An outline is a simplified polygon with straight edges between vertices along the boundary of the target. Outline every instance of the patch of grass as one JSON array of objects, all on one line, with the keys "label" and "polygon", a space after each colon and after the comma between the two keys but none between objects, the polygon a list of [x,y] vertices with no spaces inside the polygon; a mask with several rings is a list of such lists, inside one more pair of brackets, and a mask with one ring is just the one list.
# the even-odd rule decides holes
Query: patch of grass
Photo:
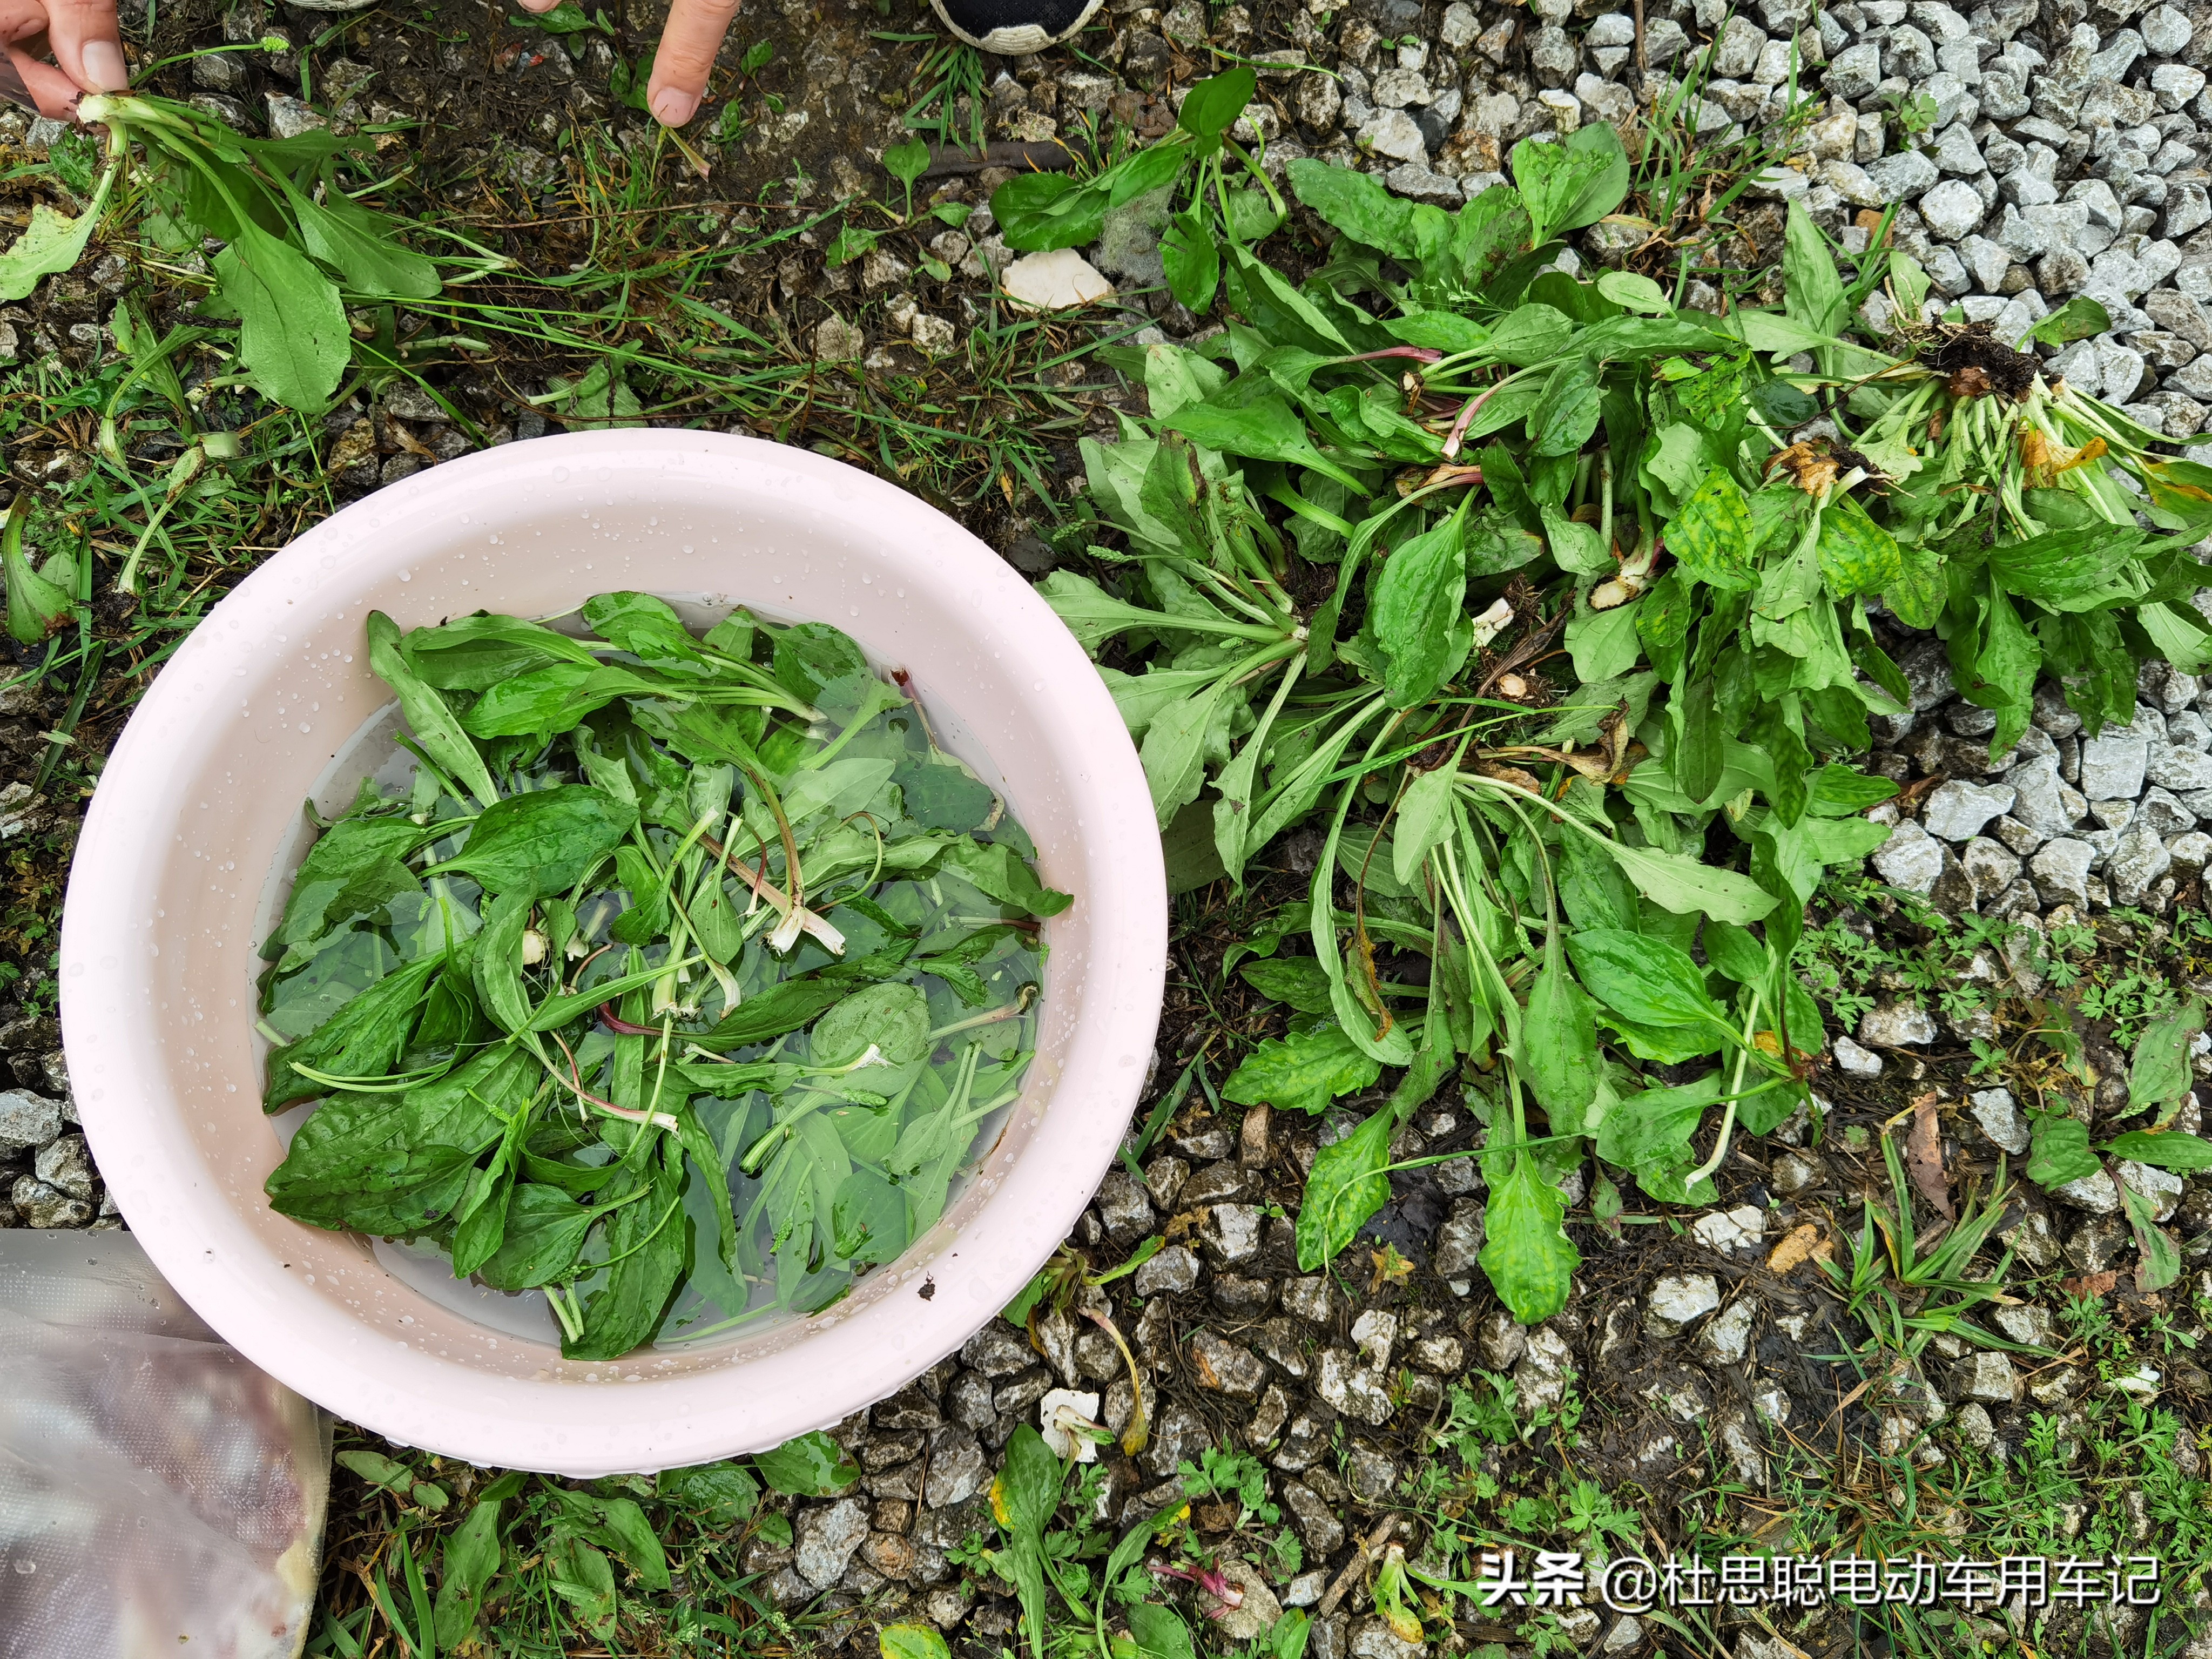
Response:
[{"label": "patch of grass", "polygon": [[1778,251],[1779,225],[1774,227],[1775,246],[1753,238],[1747,228],[1753,212],[1745,193],[1758,173],[1788,160],[1815,110],[1810,94],[1801,94],[1795,71],[1788,85],[1790,114],[1782,121],[1729,137],[1727,128],[1711,137],[1701,137],[1698,125],[1711,76],[1709,64],[1698,68],[1642,112],[1633,179],[1621,212],[1649,222],[1653,234],[1634,257],[1635,266],[1680,293],[1692,278],[1711,282],[1725,294],[1742,293],[1778,278],[1770,267]]},{"label": "patch of grass", "polygon": [[525,1659],[593,1650],[652,1659],[668,1654],[774,1656],[806,1651],[823,1617],[781,1613],[739,1559],[750,1543],[789,1544],[789,1517],[760,1502],[758,1483],[737,1463],[579,1483],[487,1471],[377,1443],[342,1429],[321,1593],[306,1654],[321,1659],[476,1651]]},{"label": "patch of grass", "polygon": [[988,100],[982,54],[968,43],[933,33],[915,35],[878,33],[876,39],[924,45],[907,87],[914,100],[903,116],[908,127],[941,145],[981,150],[984,146],[984,113]]}]

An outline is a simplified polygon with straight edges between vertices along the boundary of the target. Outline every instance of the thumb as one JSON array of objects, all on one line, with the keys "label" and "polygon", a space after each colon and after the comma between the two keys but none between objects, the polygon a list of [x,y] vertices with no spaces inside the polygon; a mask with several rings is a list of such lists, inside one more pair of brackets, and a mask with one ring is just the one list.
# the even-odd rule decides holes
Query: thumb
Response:
[{"label": "thumb", "polygon": [[655,56],[648,88],[648,103],[653,115],[665,125],[681,126],[692,118],[706,89],[714,61],[730,24],[738,11],[738,0],[675,0]]},{"label": "thumb", "polygon": [[47,0],[49,42],[59,67],[81,89],[94,92],[120,92],[129,89],[129,74],[120,42],[114,0]]}]

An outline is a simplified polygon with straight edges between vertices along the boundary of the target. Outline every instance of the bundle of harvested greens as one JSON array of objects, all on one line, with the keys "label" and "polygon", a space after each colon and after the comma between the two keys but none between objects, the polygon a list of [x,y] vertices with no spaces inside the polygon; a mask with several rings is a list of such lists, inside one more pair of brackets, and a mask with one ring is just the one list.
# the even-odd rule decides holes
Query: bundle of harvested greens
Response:
[{"label": "bundle of harvested greens", "polygon": [[936,1223],[970,1148],[1016,1092],[1032,1049],[1046,918],[1072,902],[1037,882],[1028,839],[988,786],[936,745],[921,708],[872,672],[854,641],[828,625],[769,626],[738,611],[699,639],[657,598],[617,592],[581,608],[595,639],[485,613],[404,634],[381,613],[368,620],[370,663],[398,695],[414,770],[396,796],[370,780],[307,853],[266,954],[261,1029],[270,1040],[265,1109],[319,1097],[266,1187],[276,1210],[310,1224],[436,1244],[460,1277],[547,1298],[571,1358],[611,1358],[649,1340],[699,1337],[781,1311],[817,1312]]}]

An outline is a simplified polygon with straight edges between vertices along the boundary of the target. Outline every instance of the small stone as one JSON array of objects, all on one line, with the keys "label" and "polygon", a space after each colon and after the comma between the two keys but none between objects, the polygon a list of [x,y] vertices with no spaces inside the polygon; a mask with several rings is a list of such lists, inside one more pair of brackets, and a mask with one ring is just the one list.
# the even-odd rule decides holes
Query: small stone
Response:
[{"label": "small stone", "polygon": [[2087,842],[2069,836],[2052,840],[2036,852],[2028,866],[2039,891],[2048,900],[2069,903],[2081,909],[2088,905],[2087,882],[2090,866],[2096,856],[2096,849]]},{"label": "small stone", "polygon": [[1413,161],[1392,168],[1383,176],[1386,187],[1394,194],[1428,204],[1456,208],[1464,199],[1462,183],[1456,179],[1436,173],[1424,161]]},{"label": "small stone", "polygon": [[2029,1347],[2047,1348],[2052,1346],[2054,1328],[2050,1311],[2038,1304],[2026,1304],[2020,1306],[1994,1309],[1990,1316],[2000,1330],[2013,1341]]},{"label": "small stone", "polygon": [[23,1224],[38,1229],[73,1228],[83,1226],[94,1219],[94,1209],[89,1202],[76,1198],[27,1174],[17,1177],[8,1196]]},{"label": "small stone", "polygon": [[1279,1490],[1291,1522],[1311,1559],[1325,1561],[1346,1541],[1346,1530],[1331,1509],[1312,1488],[1301,1480],[1285,1480]]},{"label": "small stone", "polygon": [[1832,59],[1823,82],[1831,96],[1853,105],[1872,95],[1881,79],[1881,46],[1875,41],[1861,41],[1836,54]]},{"label": "small stone", "polygon": [[1019,1417],[1051,1391],[1054,1385],[1052,1374],[1042,1367],[1036,1367],[996,1387],[993,1391],[994,1413],[1000,1417]]},{"label": "small stone", "polygon": [[1509,1313],[1498,1312],[1486,1317],[1479,1329],[1478,1342],[1483,1364],[1492,1370],[1509,1371],[1527,1352],[1527,1331]]},{"label": "small stone", "polygon": [[1024,1371],[1036,1363],[1036,1356],[1024,1337],[1005,1322],[995,1318],[967,1340],[959,1352],[963,1364],[992,1379],[1008,1378]]},{"label": "small stone", "polygon": [[1262,1212],[1257,1206],[1237,1204],[1215,1204],[1209,1208],[1200,1229],[1200,1245],[1218,1266],[1236,1266],[1258,1255],[1262,1241]]},{"label": "small stone", "polygon": [[1323,1350],[1319,1358],[1315,1390],[1325,1403],[1344,1415],[1378,1426],[1389,1420],[1393,1408],[1385,1376],[1358,1363],[1350,1351],[1334,1346]]},{"label": "small stone", "polygon": [[[1408,1642],[1399,1636],[1380,1618],[1362,1618],[1352,1626],[1346,1649],[1351,1659],[1425,1659],[1427,1651],[1426,1644]],[[1328,1656],[1316,1653],[1315,1659],[1329,1659]]]},{"label": "small stone", "polygon": [[888,288],[895,288],[904,284],[913,273],[911,268],[881,246],[870,250],[862,263],[861,279],[864,290],[872,293]]},{"label": "small stone", "polygon": [[1757,1310],[1749,1298],[1739,1298],[1704,1325],[1692,1345],[1698,1356],[1711,1364],[1735,1364],[1743,1360]]},{"label": "small stone", "polygon": [[1537,1327],[1528,1334],[1527,1353],[1513,1372],[1519,1402],[1528,1409],[1539,1411],[1556,1406],[1564,1399],[1567,1384],[1575,1374],[1571,1351],[1564,1340],[1548,1327]]},{"label": "small stone", "polygon": [[[1575,73],[1579,63],[1579,50],[1574,40],[1558,26],[1547,24],[1535,31],[1528,48],[1529,67],[1547,90],[1557,90]],[[1539,102],[1544,101],[1540,92]]]},{"label": "small stone", "polygon": [[794,1565],[801,1576],[817,1588],[827,1588],[842,1577],[851,1559],[869,1533],[866,1505],[856,1498],[846,1498],[826,1506],[803,1510],[797,1522]]},{"label": "small stone", "polygon": [[51,1144],[62,1133],[63,1115],[60,1103],[20,1089],[0,1092],[0,1152],[37,1149]]},{"label": "small stone", "polygon": [[1389,69],[1376,76],[1371,85],[1370,101],[1379,108],[1401,108],[1413,105],[1425,105],[1432,101],[1435,96],[1424,76],[1418,71],[1403,69]]},{"label": "small stone", "polygon": [[1710,1273],[1675,1273],[1663,1274],[1647,1293],[1645,1329],[1654,1338],[1670,1337],[1720,1306],[1721,1299],[1717,1279]]},{"label": "small stone", "polygon": [[1327,135],[1336,127],[1342,110],[1342,93],[1335,80],[1328,75],[1315,74],[1303,77],[1295,97],[1295,108],[1298,121]]},{"label": "small stone", "polygon": [[1271,1383],[1266,1389],[1250,1419],[1243,1426],[1243,1433],[1247,1444],[1255,1449],[1262,1449],[1272,1444],[1281,1433],[1291,1415],[1290,1397],[1279,1385]]},{"label": "small stone", "polygon": [[997,1419],[993,1390],[988,1380],[975,1371],[963,1370],[955,1379],[946,1393],[946,1413],[955,1423],[980,1432],[994,1427]]},{"label": "small stone", "polygon": [[1845,1034],[1838,1034],[1832,1045],[1832,1052],[1839,1067],[1846,1075],[1869,1079],[1881,1076],[1884,1062],[1880,1055],[1870,1051]]},{"label": "small stone", "polygon": [[860,1558],[868,1567],[888,1580],[902,1583],[915,1578],[921,1563],[921,1551],[915,1544],[896,1533],[879,1530],[872,1532],[860,1547]]},{"label": "small stone", "polygon": [[1230,1159],[1200,1167],[1184,1184],[1178,1200],[1181,1207],[1187,1210],[1206,1207],[1218,1203],[1232,1203],[1249,1196],[1252,1182],[1249,1173],[1238,1164]]},{"label": "small stone", "polygon": [[2099,1215],[2109,1215],[2119,1211],[2122,1203],[2111,1174],[2100,1169],[2094,1173],[2050,1189],[2052,1196],[2075,1207]]},{"label": "small stone", "polygon": [[1955,843],[1962,843],[1977,836],[1991,818],[2013,810],[2017,793],[2008,785],[1989,786],[1954,780],[1941,784],[1927,799],[1920,820],[1927,834]]},{"label": "small stone", "polygon": [[1871,864],[1886,884],[1902,890],[1924,896],[1932,891],[1944,868],[1943,845],[1910,819],[1897,825],[1886,842],[1872,854]]},{"label": "small stone", "polygon": [[[1164,1153],[1152,1158],[1143,1169],[1145,1185],[1152,1204],[1160,1211],[1171,1212],[1191,1167],[1184,1159]],[[1151,1294],[1139,1288],[1139,1295]]]},{"label": "small stone", "polygon": [[1978,228],[1988,211],[1980,194],[1969,183],[1954,178],[1936,185],[1917,198],[1917,208],[1930,233],[1944,241],[1956,242]]},{"label": "small stone", "polygon": [[1696,1218],[1692,1224],[1692,1234],[1709,1249],[1726,1252],[1755,1250],[1764,1233],[1765,1212],[1754,1206],[1743,1206],[1731,1210],[1708,1212]]},{"label": "small stone", "polygon": [[279,140],[296,139],[309,132],[327,130],[329,120],[300,100],[272,91],[265,94],[271,137]]},{"label": "small stone", "polygon": [[1811,1188],[1819,1182],[1826,1173],[1825,1165],[1817,1156],[1795,1151],[1784,1151],[1777,1155],[1771,1164],[1771,1177],[1775,1191],[1781,1196],[1790,1196]]},{"label": "small stone", "polygon": [[1396,1486],[1399,1473],[1397,1464],[1375,1449],[1356,1443],[1346,1463],[1346,1483],[1356,1500],[1370,1508],[1380,1505],[1389,1498]]},{"label": "small stone", "polygon": [[1483,1205],[1478,1200],[1464,1199],[1457,1200],[1440,1231],[1432,1252],[1431,1265],[1437,1276],[1454,1286],[1457,1295],[1468,1293],[1456,1286],[1468,1282],[1484,1243]]},{"label": "small stone", "polygon": [[2205,88],[2207,76],[2203,71],[2188,64],[2163,64],[2153,70],[2149,77],[2149,86],[2160,108],[2170,112],[2178,112]]},{"label": "small stone", "polygon": [[1111,1170],[1102,1181],[1096,1200],[1101,1221],[1109,1237],[1119,1243],[1132,1243],[1147,1234],[1152,1227],[1153,1212],[1143,1184],[1123,1170]]},{"label": "small stone", "polygon": [[1298,1323],[1291,1319],[1279,1317],[1264,1322],[1255,1334],[1255,1345],[1262,1357],[1294,1380],[1304,1380],[1309,1373],[1308,1353],[1310,1340]]},{"label": "small stone", "polygon": [[2186,1186],[2179,1176],[2156,1167],[2128,1159],[2116,1165],[2116,1177],[2140,1196],[2151,1201],[2154,1220],[2161,1222],[2170,1218],[2177,1209]]},{"label": "small stone", "polygon": [[2145,49],[2154,57],[2167,58],[2178,56],[2191,42],[2193,27],[2189,15],[2170,4],[2161,4],[2143,14],[2138,24]]},{"label": "small stone", "polygon": [[1978,898],[1987,900],[2003,893],[2018,878],[2021,868],[2021,858],[1999,842],[1978,835],[1966,843],[1960,856],[1961,865]]},{"label": "small stone", "polygon": [[1205,1419],[1181,1401],[1173,1401],[1156,1420],[1152,1440],[1141,1455],[1141,1466],[1157,1479],[1166,1480],[1174,1476],[1183,1462],[1197,1462],[1205,1448],[1214,1443],[1213,1430]]},{"label": "small stone", "polygon": [[1992,1143],[2008,1153],[2023,1156],[2030,1150],[2030,1132],[2009,1091],[2002,1087],[1977,1091],[1969,1097],[1969,1106],[1975,1121]]},{"label": "small stone", "polygon": [[1408,1352],[1409,1362],[1417,1369],[1442,1376],[1455,1376],[1464,1368],[1465,1349],[1459,1340],[1448,1335],[1437,1334],[1422,1338],[1413,1344]]},{"label": "small stone", "polygon": [[1960,1393],[1966,1400],[2009,1407],[2019,1399],[2021,1382],[2009,1358],[2002,1352],[1979,1351],[1959,1368]]},{"label": "small stone", "polygon": [[2166,843],[2171,862],[2172,872],[2177,880],[2184,882],[2198,877],[2208,867],[2212,867],[2212,836],[2202,831],[2191,830],[2174,836]]},{"label": "small stone", "polygon": [[2212,349],[2212,314],[2195,298],[2174,289],[2158,289],[2143,296],[2143,309],[2159,326],[2185,339],[2202,351]]},{"label": "small stone", "polygon": [[2212,787],[2212,757],[2190,747],[2167,743],[2147,744],[2145,777],[2153,784],[2170,791],[2187,793]]},{"label": "small stone", "polygon": [[2171,866],[2171,855],[2154,829],[2147,823],[2132,822],[2121,834],[2106,864],[2105,877],[2114,903],[2123,906],[2135,906]]},{"label": "small stone", "polygon": [[[1969,180],[1985,171],[1984,157],[1968,127],[1955,125],[1945,130],[1929,153],[1941,172]],[[1929,216],[1928,203],[1924,198],[1920,208],[1924,220]],[[1978,221],[1980,200],[1978,191],[1976,195]]]},{"label": "small stone", "polygon": [[1000,276],[1000,289],[1017,308],[1034,312],[1056,311],[1089,304],[1113,296],[1114,285],[1071,247],[1022,256],[1007,265]]},{"label": "small stone", "polygon": [[813,338],[815,360],[823,362],[841,362],[858,361],[866,349],[865,337],[856,325],[833,314],[817,325]]},{"label": "small stone", "polygon": [[1864,173],[1885,200],[1916,200],[1936,185],[1940,177],[1936,163],[1920,151],[1908,150],[1881,158],[1868,165]]},{"label": "small stone", "polygon": [[1173,1245],[1164,1248],[1139,1267],[1133,1276],[1133,1287],[1138,1296],[1147,1298],[1162,1295],[1180,1295],[1188,1292],[1197,1283],[1200,1266],[1196,1255],[1182,1245]]},{"label": "small stone", "polygon": [[1193,1367],[1199,1386],[1241,1398],[1256,1398],[1268,1376],[1265,1364],[1248,1350],[1203,1329],[1192,1339],[1190,1352]]},{"label": "small stone", "polygon": [[1424,137],[1413,118],[1402,109],[1379,110],[1355,135],[1354,144],[1364,150],[1401,162],[1426,162],[1426,149]]},{"label": "small stone", "polygon": [[974,1434],[948,1426],[939,1430],[932,1437],[927,1479],[921,1498],[926,1508],[943,1509],[971,1498],[988,1483],[989,1463]]},{"label": "small stone", "polygon": [[62,1136],[36,1153],[33,1170],[38,1179],[74,1198],[90,1202],[95,1196],[95,1175],[82,1134],[70,1134]]},{"label": "small stone", "polygon": [[2131,728],[2108,727],[2097,737],[2082,739],[2080,776],[2076,787],[2087,799],[2132,799],[2142,793],[2148,761],[2148,742],[2142,733]]},{"label": "small stone", "polygon": [[2179,799],[2164,788],[2154,787],[2148,790],[2136,805],[2136,818],[2162,837],[2176,836],[2194,828],[2197,816]]},{"label": "small stone", "polygon": [[1936,1041],[1938,1030],[1931,1016],[1917,1004],[1885,1000],[1861,1016],[1857,1033],[1860,1042],[1872,1047],[1890,1048],[1923,1045]]},{"label": "small stone", "polygon": [[1335,1293],[1330,1280],[1325,1276],[1291,1279],[1285,1282],[1280,1297],[1285,1311],[1310,1322],[1324,1325],[1334,1319],[1336,1309]]},{"label": "small stone", "polygon": [[1218,1565],[1221,1574],[1239,1589],[1242,1598],[1237,1606],[1225,1609],[1213,1627],[1228,1643],[1249,1643],[1269,1629],[1282,1616],[1282,1606],[1271,1587],[1255,1568],[1240,1558],[1224,1555]]},{"label": "small stone", "polygon": [[1366,1362],[1379,1370],[1388,1368],[1397,1331],[1396,1316],[1385,1311],[1371,1309],[1363,1311],[1355,1320],[1352,1328],[1352,1338],[1355,1346]]},{"label": "small stone", "polygon": [[1740,80],[1751,76],[1769,39],[1765,33],[1740,14],[1729,17],[1713,49],[1711,72],[1713,77]]}]

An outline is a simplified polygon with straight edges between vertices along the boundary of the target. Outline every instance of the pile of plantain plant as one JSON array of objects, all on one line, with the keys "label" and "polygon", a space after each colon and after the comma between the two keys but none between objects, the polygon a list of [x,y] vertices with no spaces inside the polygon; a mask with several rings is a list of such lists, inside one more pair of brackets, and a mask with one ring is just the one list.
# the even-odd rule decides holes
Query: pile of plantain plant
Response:
[{"label": "pile of plantain plant", "polygon": [[[1889,833],[1865,815],[1898,787],[1861,769],[1871,715],[1904,714],[1910,693],[1872,613],[1942,638],[1961,694],[1996,714],[1993,757],[2021,736],[2039,677],[2053,677],[2090,731],[2129,716],[2141,663],[2212,667],[2191,544],[2212,530],[2212,471],[2160,453],[2163,441],[1959,317],[1930,315],[1925,273],[1880,240],[1847,282],[1830,242],[1798,206],[1789,213],[1780,311],[1695,312],[1649,276],[1619,270],[1582,279],[1559,239],[1618,210],[1632,177],[1617,136],[1605,125],[1514,148],[1511,175],[1452,213],[1395,198],[1369,175],[1300,158],[1285,168],[1291,191],[1332,234],[1324,260],[1294,283],[1218,216],[1222,328],[1194,349],[1161,343],[1115,355],[1150,404],[1110,444],[1085,441],[1096,576],[1055,571],[1043,591],[1095,655],[1139,749],[1179,887],[1244,875],[1288,830],[1314,819],[1322,837],[1308,900],[1224,963],[1289,1011],[1285,1036],[1260,1043],[1226,1083],[1228,1099],[1315,1113],[1397,1071],[1388,1103],[1317,1156],[1297,1228],[1301,1267],[1311,1272],[1344,1249],[1390,1195],[1398,1130],[1454,1074],[1484,1124],[1486,1273],[1516,1317],[1537,1321],[1563,1306],[1577,1263],[1560,1182],[1595,1152],[1594,1218],[1620,1212],[1620,1174],[1661,1203],[1706,1204],[1734,1137],[1770,1132],[1806,1107],[1822,1046],[1820,1012],[1792,969],[1808,903],[1827,870],[1853,870]],[[2212,1143],[2167,1128],[2186,1091],[2152,1063],[2124,1156],[2178,1170],[2212,1164]],[[2042,1123],[2028,1176],[2054,1186],[2100,1167],[2099,1153]],[[2039,326],[2053,343],[2109,326],[2083,300]],[[1880,289],[1905,326],[1878,338],[1861,307]],[[1234,118],[1192,93],[1209,131]]]}]

